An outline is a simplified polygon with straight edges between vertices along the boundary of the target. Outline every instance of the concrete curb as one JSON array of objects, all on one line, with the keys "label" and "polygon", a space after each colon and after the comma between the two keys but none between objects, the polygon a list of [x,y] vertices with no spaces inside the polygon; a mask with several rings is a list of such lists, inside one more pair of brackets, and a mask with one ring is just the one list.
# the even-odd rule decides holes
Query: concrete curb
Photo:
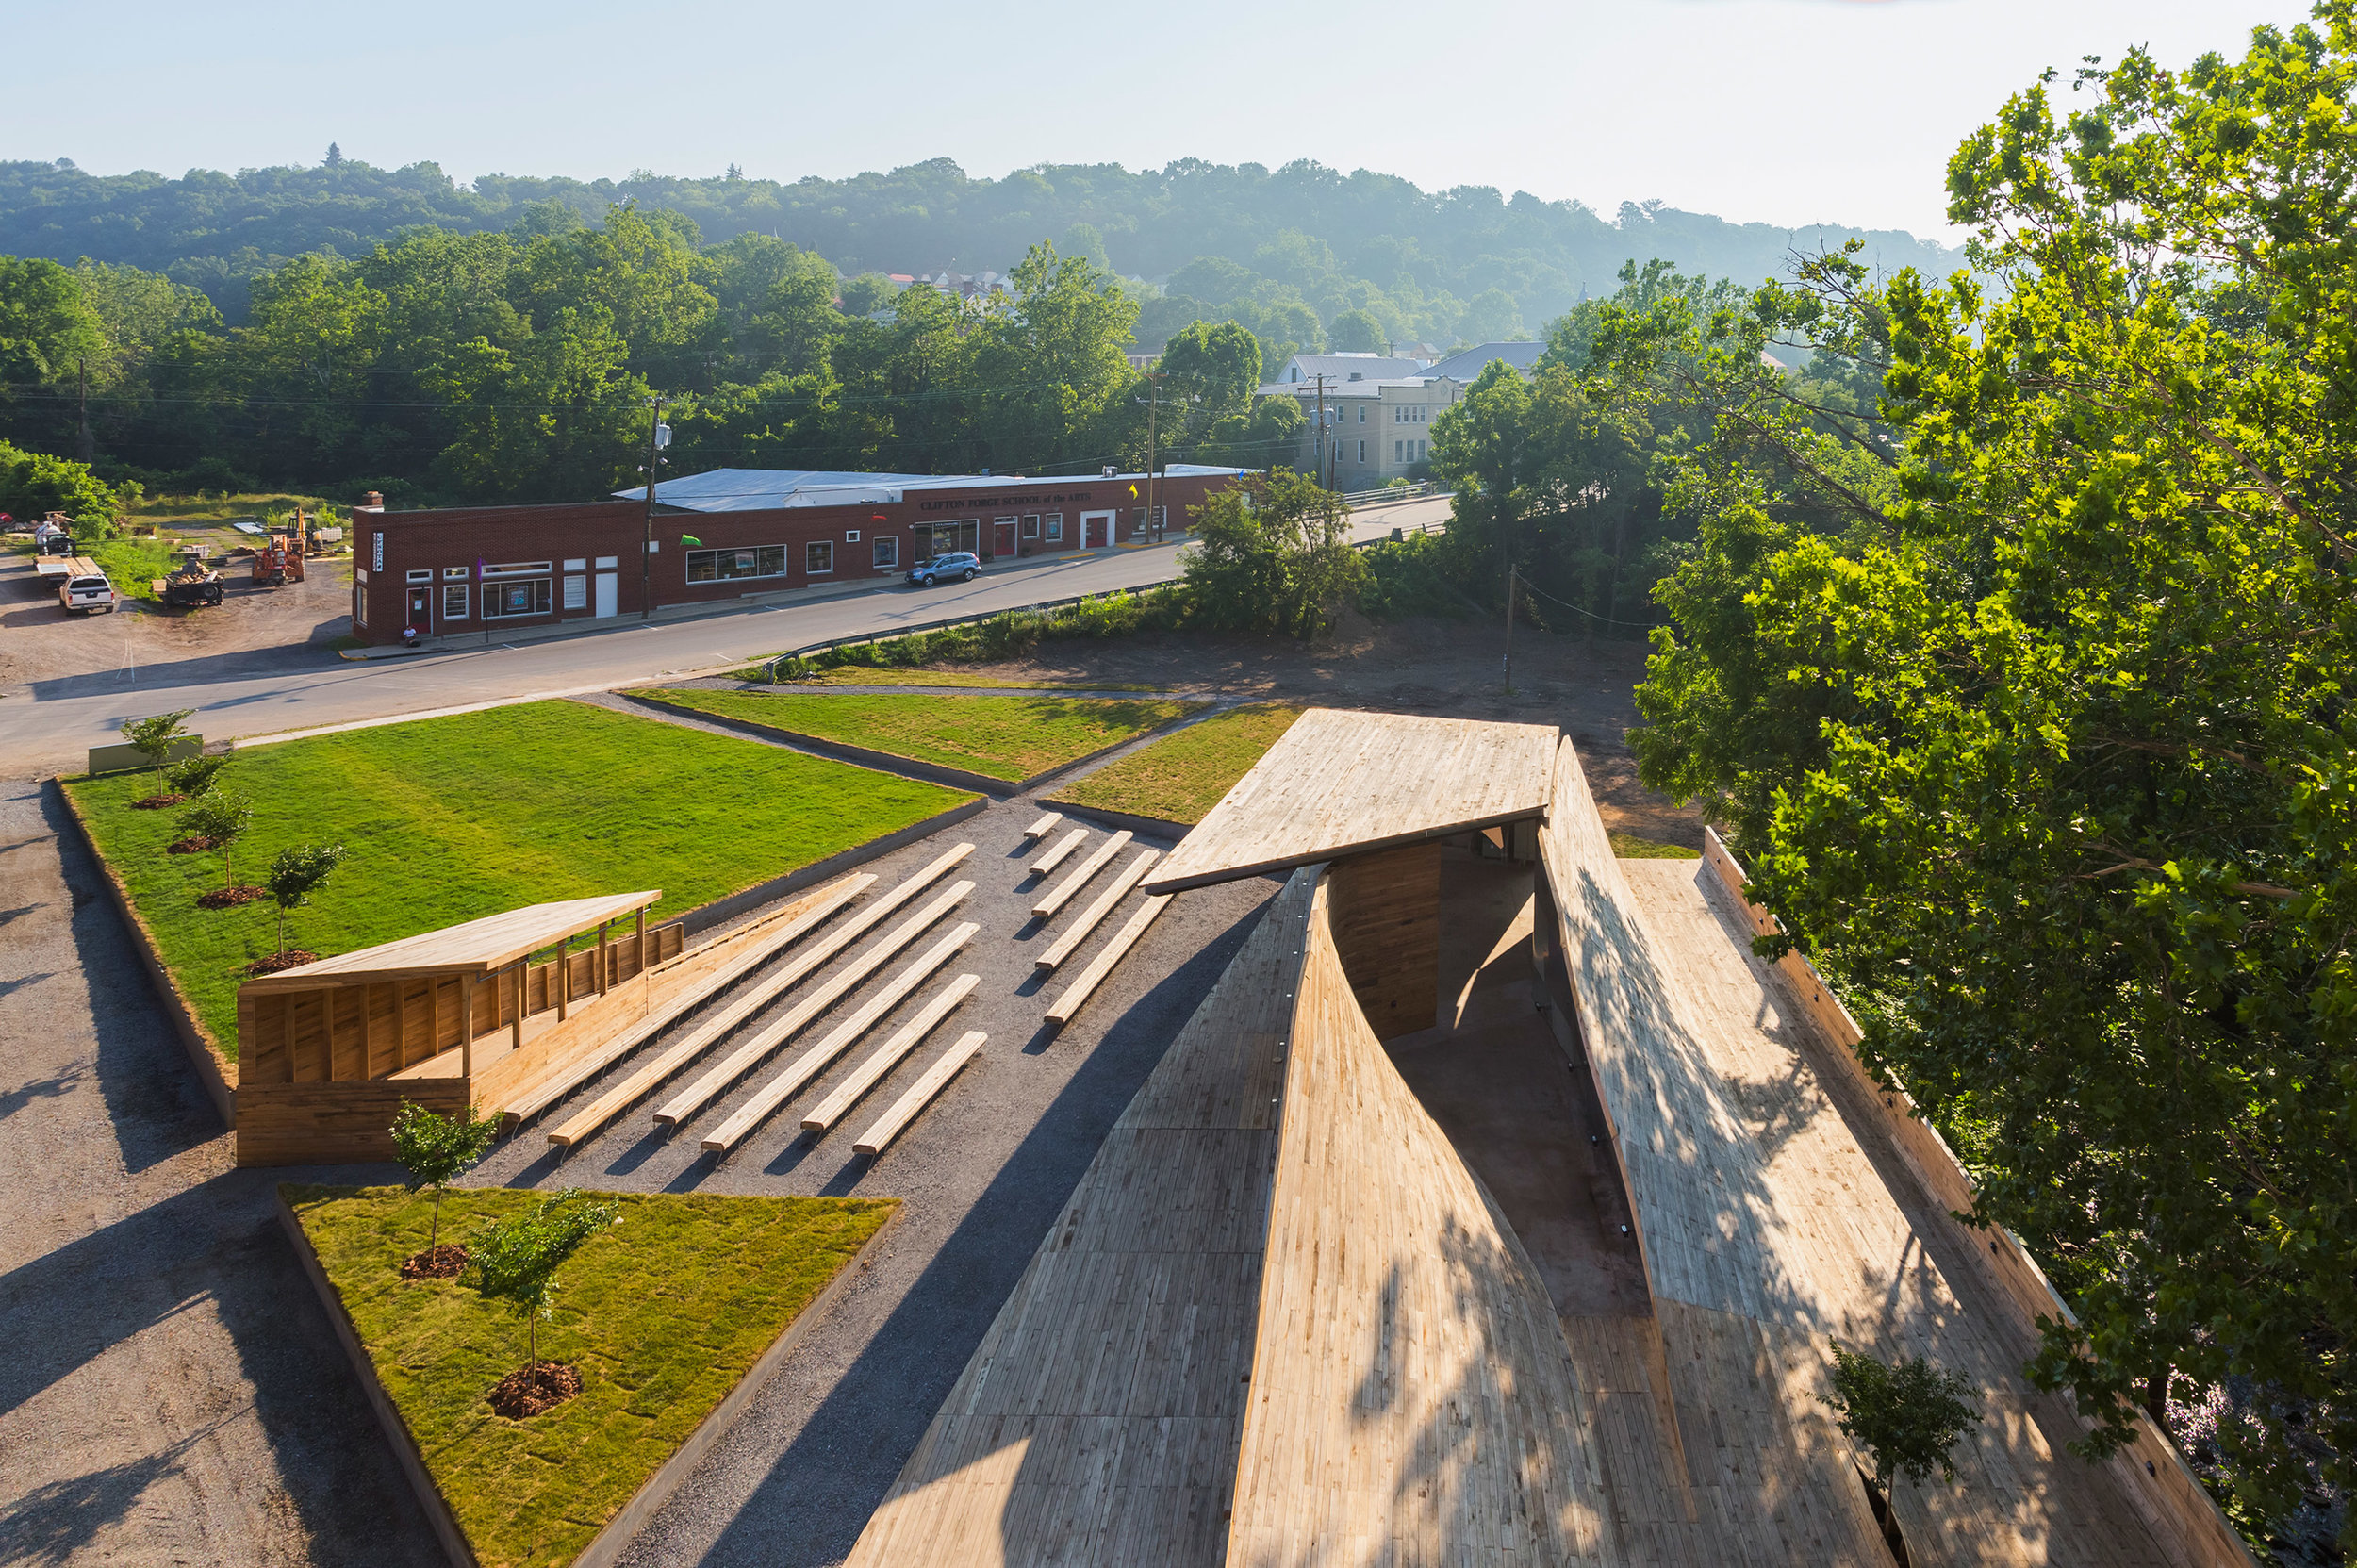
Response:
[{"label": "concrete curb", "polygon": [[682,915],[684,935],[694,935],[781,898],[824,882],[872,859],[876,859],[980,814],[995,802],[985,795],[887,834],[843,850],[797,870],[722,898]]},{"label": "concrete curb", "polygon": [[238,1071],[192,1012],[165,966],[154,935],[138,912],[116,869],[100,850],[87,820],[63,782],[52,779],[45,785],[57,792],[91,857],[101,873],[110,902],[124,922],[166,1015],[171,1019],[204,1089],[216,1106],[225,1127],[234,1131],[236,1124],[234,1080]]},{"label": "concrete curb", "polygon": [[[907,1211],[904,1199],[770,1344],[672,1453],[599,1530],[571,1563],[570,1568],[609,1568],[815,1326]],[[477,1568],[478,1560],[426,1468],[413,1438],[383,1387],[342,1303],[321,1265],[288,1200],[283,1182],[275,1193],[278,1216],[401,1465],[453,1568]]]},{"label": "concrete curb", "polygon": [[1074,803],[1043,796],[1039,803],[1063,815],[1119,830],[1128,830],[1137,834],[1163,838],[1174,842],[1185,838],[1192,825],[1126,812]]},{"label": "concrete curb", "polygon": [[614,693],[627,701],[743,734],[750,737],[783,743],[807,753],[915,780],[1003,798],[1023,792],[1023,784],[901,757],[893,754],[816,737],[783,728],[716,714],[629,691]]}]

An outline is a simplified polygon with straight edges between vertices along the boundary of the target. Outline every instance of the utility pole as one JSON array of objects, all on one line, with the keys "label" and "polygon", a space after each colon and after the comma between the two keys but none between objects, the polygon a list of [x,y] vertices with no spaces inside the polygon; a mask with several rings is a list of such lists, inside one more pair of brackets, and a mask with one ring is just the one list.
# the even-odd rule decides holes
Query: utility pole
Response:
[{"label": "utility pole", "polygon": [[642,561],[641,621],[651,620],[651,559],[653,552],[652,526],[655,514],[656,497],[655,490],[660,450],[667,442],[668,432],[661,422],[661,412],[668,400],[659,394],[650,398],[651,413],[649,457],[646,469],[646,504]]},{"label": "utility pole", "polygon": [[1326,409],[1325,394],[1327,378],[1322,372],[1312,379],[1317,398],[1316,423],[1314,427],[1313,475],[1320,487],[1330,487],[1327,482],[1326,446],[1327,442]]},{"label": "utility pole", "polygon": [[1156,543],[1161,542],[1162,534],[1157,522],[1156,449],[1159,382],[1167,372],[1143,372],[1149,385],[1149,421],[1146,472],[1146,520],[1149,538]]},{"label": "utility pole", "polygon": [[93,447],[87,418],[87,361],[85,357],[77,359],[77,459],[87,465],[92,460]]},{"label": "utility pole", "polygon": [[1505,677],[1505,694],[1510,697],[1512,692],[1511,676],[1511,647],[1516,592],[1518,585],[1518,566],[1510,564],[1506,611],[1504,669]]}]

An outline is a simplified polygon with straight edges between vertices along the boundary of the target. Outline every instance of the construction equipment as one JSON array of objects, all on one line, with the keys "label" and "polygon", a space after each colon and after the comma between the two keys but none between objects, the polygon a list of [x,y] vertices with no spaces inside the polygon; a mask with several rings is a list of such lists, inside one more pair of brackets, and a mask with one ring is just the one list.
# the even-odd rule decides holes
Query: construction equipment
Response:
[{"label": "construction equipment", "polygon": [[256,586],[272,586],[305,580],[304,553],[300,533],[272,533],[265,534],[254,546],[253,564],[253,581]]},{"label": "construction equipment", "polygon": [[169,607],[218,606],[223,602],[225,587],[222,574],[206,567],[200,554],[182,558],[166,577],[157,580],[159,599]]}]

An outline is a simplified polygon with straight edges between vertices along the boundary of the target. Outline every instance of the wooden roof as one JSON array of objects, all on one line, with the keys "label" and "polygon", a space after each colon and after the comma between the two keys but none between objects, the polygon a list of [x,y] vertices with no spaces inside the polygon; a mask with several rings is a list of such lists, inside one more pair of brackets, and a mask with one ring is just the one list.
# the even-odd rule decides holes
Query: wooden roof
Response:
[{"label": "wooden roof", "polygon": [[1558,733],[1553,726],[1508,724],[1310,708],[1211,811],[1143,885],[1149,894],[1174,892],[1542,815],[1548,803]]},{"label": "wooden roof", "polygon": [[330,985],[360,984],[420,974],[487,974],[571,936],[655,903],[663,897],[660,888],[621,894],[540,903],[336,956],[244,982],[240,989],[247,993],[309,990]]}]

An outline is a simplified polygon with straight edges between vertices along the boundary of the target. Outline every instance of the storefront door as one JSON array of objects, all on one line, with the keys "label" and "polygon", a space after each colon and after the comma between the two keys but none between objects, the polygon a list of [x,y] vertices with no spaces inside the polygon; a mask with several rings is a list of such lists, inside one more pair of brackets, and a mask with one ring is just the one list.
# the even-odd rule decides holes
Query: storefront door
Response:
[{"label": "storefront door", "polygon": [[1016,555],[1018,549],[1016,530],[1017,519],[1014,517],[1001,517],[994,520],[995,552],[999,558],[1012,558]]},{"label": "storefront door", "polygon": [[1101,548],[1113,544],[1113,533],[1116,513],[1109,511],[1097,512],[1085,512],[1080,515],[1080,547],[1084,550]]},{"label": "storefront door", "polygon": [[430,587],[415,586],[408,589],[405,627],[413,628],[421,634],[430,634],[433,629],[433,622]]}]

